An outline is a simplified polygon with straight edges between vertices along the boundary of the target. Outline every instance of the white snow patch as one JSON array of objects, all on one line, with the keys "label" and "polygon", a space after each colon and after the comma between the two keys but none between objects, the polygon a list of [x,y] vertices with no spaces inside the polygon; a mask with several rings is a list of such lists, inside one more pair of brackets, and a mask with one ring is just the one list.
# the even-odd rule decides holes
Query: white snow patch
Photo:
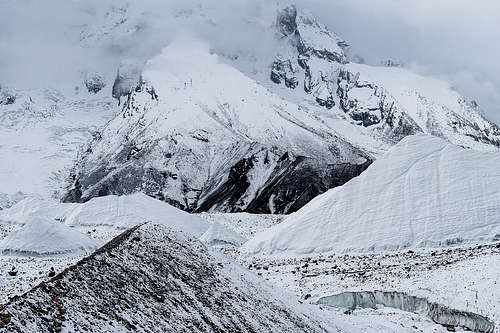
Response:
[{"label": "white snow patch", "polygon": [[247,240],[235,232],[226,228],[220,224],[214,221],[210,227],[200,238],[200,240],[209,245],[226,244],[232,245],[238,247],[247,241]]}]

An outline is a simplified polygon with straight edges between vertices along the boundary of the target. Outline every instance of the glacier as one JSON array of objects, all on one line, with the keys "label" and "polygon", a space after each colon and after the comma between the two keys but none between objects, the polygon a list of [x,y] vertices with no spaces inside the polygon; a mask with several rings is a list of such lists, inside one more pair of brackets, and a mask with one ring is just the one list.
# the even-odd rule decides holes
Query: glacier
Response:
[{"label": "glacier", "polygon": [[257,235],[243,246],[243,252],[254,254],[302,254],[314,252],[330,252],[396,250],[412,247],[431,247],[455,245],[468,242],[488,242],[500,240],[500,224],[498,220],[500,209],[500,173],[498,169],[500,155],[496,152],[481,152],[456,146],[436,137],[420,135],[404,138],[384,156],[376,161],[360,176],[340,187],[333,189],[318,197],[276,226]]}]

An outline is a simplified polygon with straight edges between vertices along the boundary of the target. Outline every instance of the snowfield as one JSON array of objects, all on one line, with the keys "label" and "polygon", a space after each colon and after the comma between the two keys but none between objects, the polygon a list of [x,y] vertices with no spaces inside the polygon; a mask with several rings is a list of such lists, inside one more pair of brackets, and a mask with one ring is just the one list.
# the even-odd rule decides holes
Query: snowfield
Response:
[{"label": "snowfield", "polygon": [[479,241],[488,242],[500,239],[500,225],[498,218],[500,211],[500,172],[498,168],[500,156],[497,152],[480,152],[455,146],[435,137],[421,135],[405,138],[383,157],[376,161],[361,175],[341,187],[333,189],[314,199],[310,203],[278,225],[257,235],[245,244],[242,251],[251,254],[281,254],[285,255],[330,252],[395,250],[410,247],[434,247]]},{"label": "snowfield", "polygon": [[0,209],[8,207],[28,195],[36,194],[50,197],[59,195],[67,176],[69,170],[72,166],[82,145],[92,138],[93,134],[111,118],[117,111],[116,104],[106,90],[94,95],[89,93],[82,88],[79,93],[75,92],[64,94],[54,89],[23,91],[14,90],[12,94],[16,97],[12,104],[0,104],[0,173]]},{"label": "snowfield", "polygon": [[[443,249],[417,249],[404,251],[357,254],[315,254],[299,257],[239,257],[241,262],[270,282],[287,290],[312,303],[323,297],[337,295],[347,292],[378,291],[401,293],[422,298],[450,309],[478,314],[486,317],[495,324],[495,332],[500,332],[498,325],[500,321],[499,282],[498,267],[500,259],[500,243],[488,245],[475,245],[454,247]],[[376,309],[354,309],[350,315],[354,317],[370,317],[374,320],[385,320],[410,327],[416,327],[414,331],[433,332],[447,331],[446,329],[426,326],[425,316],[421,317],[411,312],[401,312],[397,309],[380,306]],[[347,311],[345,307],[331,309],[339,314]]]}]

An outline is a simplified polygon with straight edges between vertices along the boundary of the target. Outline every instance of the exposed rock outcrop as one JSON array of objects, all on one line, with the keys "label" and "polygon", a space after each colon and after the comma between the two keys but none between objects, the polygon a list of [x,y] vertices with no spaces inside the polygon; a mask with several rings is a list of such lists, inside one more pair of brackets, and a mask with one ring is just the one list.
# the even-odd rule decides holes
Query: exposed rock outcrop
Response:
[{"label": "exposed rock outcrop", "polygon": [[95,94],[102,90],[106,85],[106,81],[102,75],[98,73],[87,73],[84,79],[84,83],[89,93]]}]

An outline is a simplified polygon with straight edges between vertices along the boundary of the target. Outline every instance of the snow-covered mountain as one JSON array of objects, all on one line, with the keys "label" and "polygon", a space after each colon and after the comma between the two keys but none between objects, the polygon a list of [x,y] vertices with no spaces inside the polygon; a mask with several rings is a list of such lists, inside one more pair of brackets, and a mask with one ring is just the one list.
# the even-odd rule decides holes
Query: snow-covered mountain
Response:
[{"label": "snow-covered mountain", "polygon": [[[438,136],[458,145],[483,150],[497,150],[500,143],[500,129],[482,116],[476,104],[465,100],[447,84],[438,80],[425,78],[399,67],[372,67],[348,62],[347,43],[315,19],[311,14],[303,13],[292,6],[279,10],[275,22],[248,21],[246,27],[264,35],[263,40],[273,40],[272,54],[260,50],[234,49],[229,53],[218,45],[210,48],[192,38],[183,38],[172,43],[139,69],[131,64],[121,67],[113,85],[113,96],[124,102],[122,112],[107,125],[82,154],[72,174],[73,182],[64,200],[80,202],[96,196],[142,191],[188,211],[240,211],[274,213],[287,213],[295,211],[317,195],[342,184],[363,172],[372,161],[405,136],[422,133]],[[107,34],[123,34],[125,27],[134,23],[134,16],[114,26]]]},{"label": "snow-covered mountain", "polygon": [[378,67],[349,63],[346,51],[348,44],[342,39],[319,22],[310,14],[302,13],[292,6],[279,10],[276,23],[281,46],[279,54],[273,64],[270,77],[273,82],[294,90],[303,90],[310,100],[327,109],[317,115],[322,118],[340,116],[351,123],[363,127],[360,131],[390,144],[394,144],[407,135],[426,133],[444,138],[461,146],[487,148],[487,145],[500,146],[500,129],[481,115],[475,102],[467,102],[447,84],[438,80],[421,77],[403,68],[391,66]]},{"label": "snow-covered mountain", "polygon": [[302,112],[300,107],[277,96],[237,70],[221,62],[201,42],[185,40],[173,43],[158,56],[146,64],[139,83],[127,98],[121,113],[105,127],[98,138],[92,142],[78,165],[75,184],[66,201],[84,201],[95,196],[143,191],[186,210],[202,210],[284,212],[296,210],[316,195],[331,187],[342,184],[365,169],[370,162],[369,155],[333,132],[319,121]]},{"label": "snow-covered mountain", "polygon": [[405,138],[389,151],[386,156],[377,160],[360,176],[340,187],[331,190],[319,196],[278,225],[257,235],[246,243],[243,251],[247,253],[276,254],[294,254],[298,253],[391,250],[413,247],[431,247],[446,246],[472,242],[490,242],[500,240],[500,226],[498,219],[500,208],[500,174],[498,170],[500,159],[498,152],[480,152],[455,146],[439,138],[419,135]]},{"label": "snow-covered mountain", "polygon": [[[292,6],[256,12],[234,9],[234,17],[228,18],[217,5],[197,4],[168,5],[161,14],[152,12],[146,3],[104,3],[94,8],[81,7],[89,22],[68,27],[69,42],[89,57],[89,63],[74,70],[79,73],[79,82],[62,82],[61,90],[50,88],[34,91],[25,91],[3,86],[0,90],[1,139],[0,156],[5,161],[0,168],[0,208],[9,206],[28,194],[54,195],[67,201],[84,201],[104,194],[125,194],[141,191],[189,211],[236,211],[287,213],[295,211],[317,195],[342,184],[363,172],[370,163],[406,135],[425,133],[441,137],[455,144],[481,150],[498,150],[500,132],[498,127],[485,119],[475,103],[464,99],[447,84],[438,80],[421,77],[402,67],[373,67],[349,62],[347,43],[305,11]],[[198,38],[180,37],[173,44],[161,15],[169,16],[173,26],[196,26],[200,32]],[[228,26],[238,32],[242,41],[226,40]],[[69,178],[70,188],[61,195],[61,189],[72,166]],[[87,140],[92,140],[79,155],[75,166],[76,153]],[[199,46],[198,39],[206,39],[208,46]],[[102,54],[102,63],[89,55]],[[117,108],[112,96],[123,103]]]}]

